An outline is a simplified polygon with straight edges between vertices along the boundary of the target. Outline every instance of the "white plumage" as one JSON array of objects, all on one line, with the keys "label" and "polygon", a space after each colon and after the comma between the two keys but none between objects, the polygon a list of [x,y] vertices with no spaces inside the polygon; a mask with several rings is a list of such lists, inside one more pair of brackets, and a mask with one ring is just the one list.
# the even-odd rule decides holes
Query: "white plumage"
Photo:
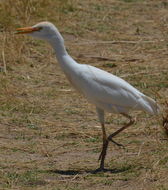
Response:
[{"label": "white plumage", "polygon": [[154,100],[146,96],[140,92],[128,83],[122,79],[109,73],[92,66],[86,65],[81,65],[79,64],[75,67],[77,72],[72,74],[72,75],[69,74],[71,83],[82,93],[83,93],[90,103],[94,103],[97,107],[109,112],[116,113],[127,113],[131,110],[133,109],[142,110],[148,113],[153,114],[157,114],[158,110],[158,108]]},{"label": "white plumage", "polygon": [[[27,33],[28,35],[48,41],[54,49],[56,54],[57,59],[63,71],[72,85],[81,93],[86,97],[89,102],[95,105],[102,128],[103,136],[103,146],[102,151],[99,158],[101,161],[99,170],[104,170],[104,162],[109,141],[111,141],[120,146],[121,144],[116,143],[112,138],[113,137],[126,128],[134,123],[134,121],[132,117],[128,115],[128,112],[132,110],[141,110],[146,112],[150,114],[158,114],[159,108],[156,102],[152,98],[148,97],[122,79],[118,77],[107,72],[92,66],[84,64],[78,64],[67,52],[64,46],[64,41],[61,35],[57,29],[52,23],[46,22],[41,22],[31,27],[21,28],[17,29],[17,34]],[[112,134],[107,137],[104,124],[104,111],[121,114],[128,118],[130,121],[125,125],[121,128]]]}]

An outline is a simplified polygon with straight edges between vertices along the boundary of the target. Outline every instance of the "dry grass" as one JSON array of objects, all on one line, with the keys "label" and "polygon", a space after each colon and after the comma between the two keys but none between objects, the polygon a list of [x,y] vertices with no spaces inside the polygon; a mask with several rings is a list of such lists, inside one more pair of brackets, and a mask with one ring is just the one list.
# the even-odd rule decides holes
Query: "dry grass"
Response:
[{"label": "dry grass", "polygon": [[[138,118],[136,125],[119,135],[116,139],[126,145],[126,150],[119,149],[111,144],[106,163],[107,168],[112,168],[111,172],[96,174],[90,173],[99,166],[97,160],[101,145],[101,132],[94,108],[71,87],[60,69],[51,48],[43,42],[23,36],[16,36],[12,34],[16,27],[31,25],[43,20],[49,20],[57,26],[65,38],[67,48],[70,53],[78,62],[90,64],[106,70],[123,78],[146,94],[156,99],[166,111],[165,102],[168,98],[168,63],[168,34],[167,30],[168,12],[167,13],[168,3],[162,0],[155,1],[149,0],[88,0],[84,1],[76,0],[14,0],[1,0],[0,5],[0,38],[1,42],[0,53],[0,103],[0,124],[1,128],[0,143],[0,179],[1,189],[34,189],[38,190],[49,189],[54,190],[107,189],[149,189],[167,190],[168,184],[167,172],[168,168],[168,145],[167,138],[164,134],[161,117],[153,117],[141,112],[131,113]],[[109,133],[117,129],[124,120],[119,116],[106,114],[106,126]]]}]

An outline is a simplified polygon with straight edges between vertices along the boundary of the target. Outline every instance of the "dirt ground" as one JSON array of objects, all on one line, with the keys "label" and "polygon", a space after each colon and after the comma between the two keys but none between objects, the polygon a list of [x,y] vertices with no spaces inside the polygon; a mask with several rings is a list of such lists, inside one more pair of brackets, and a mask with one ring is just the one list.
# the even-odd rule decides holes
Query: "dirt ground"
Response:
[{"label": "dirt ground", "polygon": [[[15,35],[14,32],[17,27],[29,26],[38,22],[47,20],[52,22],[56,25],[63,36],[69,54],[80,63],[90,64],[110,72],[126,80],[145,94],[155,99],[162,106],[164,115],[167,107],[165,102],[168,98],[168,2],[164,0],[70,0],[14,0],[1,0],[0,6],[0,89],[0,189],[39,190],[98,190],[102,189],[109,190],[168,190],[168,138],[165,134],[162,125],[162,115],[152,116],[139,111],[132,111],[131,115],[137,117],[137,121],[135,125],[118,135],[115,140],[125,145],[125,150],[110,143],[106,163],[107,172],[93,174],[94,170],[99,166],[98,158],[102,144],[102,134],[100,125],[98,121],[94,106],[89,104],[86,100],[71,87],[60,68],[51,47],[43,41],[33,39],[27,36]],[[109,134],[118,129],[126,121],[122,116],[106,113],[106,128]]]}]

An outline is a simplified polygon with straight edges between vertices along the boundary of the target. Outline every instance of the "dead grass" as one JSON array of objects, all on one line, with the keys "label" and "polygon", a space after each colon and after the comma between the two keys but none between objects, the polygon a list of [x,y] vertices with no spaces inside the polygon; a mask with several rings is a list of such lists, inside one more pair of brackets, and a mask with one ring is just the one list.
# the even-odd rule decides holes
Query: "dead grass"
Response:
[{"label": "dead grass", "polygon": [[[166,1],[136,0],[94,0],[90,1],[70,0],[30,0],[16,1],[7,0],[0,2],[0,37],[1,43],[0,52],[0,120],[1,131],[0,140],[0,189],[34,189],[38,190],[49,189],[54,190],[107,189],[146,189],[151,190],[155,189],[164,190],[168,187],[168,179],[167,175],[168,165],[168,143],[163,131],[162,119],[139,112],[131,113],[139,119],[134,126],[121,134],[116,139],[126,145],[126,150],[119,149],[111,144],[108,154],[106,166],[111,169],[108,173],[92,174],[92,171],[98,167],[97,159],[101,146],[101,131],[94,108],[71,87],[59,67],[51,48],[44,43],[24,36],[16,36],[12,34],[16,27],[30,25],[43,20],[48,20],[55,23],[65,38],[67,48],[70,53],[78,62],[90,64],[106,70],[123,78],[146,94],[156,99],[166,111],[165,102],[168,98],[168,77],[167,73],[168,51],[167,45],[168,41],[167,23],[168,17],[167,9],[168,5]],[[109,133],[116,129],[125,121],[119,116],[106,114],[106,126]]]}]

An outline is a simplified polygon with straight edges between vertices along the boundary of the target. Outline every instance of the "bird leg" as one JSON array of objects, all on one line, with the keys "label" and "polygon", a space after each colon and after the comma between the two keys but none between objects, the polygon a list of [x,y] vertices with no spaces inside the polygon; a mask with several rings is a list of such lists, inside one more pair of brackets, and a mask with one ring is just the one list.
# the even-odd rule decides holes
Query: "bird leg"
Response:
[{"label": "bird leg", "polygon": [[111,138],[112,139],[108,139],[116,145],[120,147],[126,148],[125,147],[125,146],[119,143],[118,143]]},{"label": "bird leg", "polygon": [[126,124],[122,127],[107,137],[106,134],[105,127],[103,123],[102,123],[101,127],[102,125],[103,139],[103,145],[102,150],[101,152],[98,160],[102,160],[100,162],[100,167],[95,171],[103,171],[104,169],[104,163],[106,155],[109,142],[110,141],[119,146],[123,146],[124,147],[123,145],[116,142],[112,139],[115,136],[125,129],[132,125],[135,121],[132,117],[126,114],[121,114],[126,117],[130,120],[129,123]]},{"label": "bird leg", "polygon": [[[126,114],[122,113],[122,115],[126,117],[130,120],[129,123],[126,124],[122,127],[110,135],[109,135],[107,139],[109,140],[107,141],[110,141],[116,144],[116,143],[113,139],[111,139],[122,131],[130,126],[135,123],[135,119],[134,119],[130,116]],[[122,146],[124,145],[120,144],[117,143],[117,145]]]},{"label": "bird leg", "polygon": [[105,129],[104,123],[102,123],[101,126],[102,126],[103,138],[103,142],[102,151],[101,152],[98,160],[101,160],[100,165],[100,166],[97,170],[97,171],[101,171],[104,170],[104,162],[106,155],[107,150],[109,142],[107,138],[106,132]]},{"label": "bird leg", "polygon": [[95,172],[103,171],[104,169],[104,162],[108,146],[109,142],[108,142],[106,133],[105,129],[104,120],[104,110],[101,109],[96,107],[96,109],[100,123],[101,123],[103,137],[103,141],[102,150],[101,152],[98,160],[101,160],[100,166]]}]

